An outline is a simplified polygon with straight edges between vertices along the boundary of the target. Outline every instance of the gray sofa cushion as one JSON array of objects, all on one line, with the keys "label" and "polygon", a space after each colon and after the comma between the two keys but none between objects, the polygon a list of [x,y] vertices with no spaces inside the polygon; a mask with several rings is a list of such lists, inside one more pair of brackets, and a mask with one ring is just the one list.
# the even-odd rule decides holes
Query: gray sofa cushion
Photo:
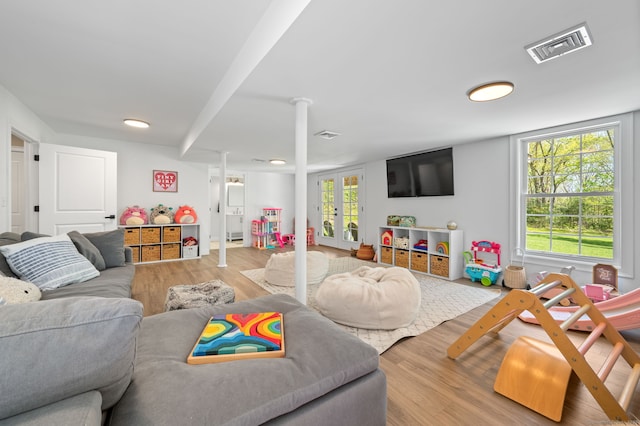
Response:
[{"label": "gray sofa cushion", "polygon": [[133,370],[137,338],[142,317],[142,304],[130,299],[80,298],[66,298],[57,300],[43,301],[0,307],[0,395],[0,419],[40,407],[92,390],[98,390],[102,395],[102,409],[107,409],[117,402],[129,384]]},{"label": "gray sofa cushion", "polygon": [[124,228],[118,228],[117,230],[93,233],[87,233],[83,234],[92,244],[98,248],[104,259],[106,268],[121,266],[124,266],[125,262],[124,245]]},{"label": "gray sofa cushion", "polygon": [[[0,235],[0,246],[17,243],[20,242],[20,235],[16,233],[10,232],[5,232]],[[6,261],[4,255],[0,252],[0,271],[6,276],[13,277],[17,277],[15,273],[11,269]]]},{"label": "gray sofa cushion", "polygon": [[91,280],[81,283],[72,284],[56,289],[43,292],[42,296],[42,300],[47,300],[80,296],[118,298],[127,298],[131,297],[131,285],[135,272],[135,266],[132,264],[128,264],[122,267],[109,268],[102,271],[99,276]]},{"label": "gray sofa cushion", "polygon": [[80,253],[91,262],[98,271],[102,271],[106,268],[106,264],[104,259],[100,251],[90,240],[80,233],[76,231],[72,231],[68,233],[68,235],[75,246]]},{"label": "gray sofa cushion", "polygon": [[[247,425],[260,424],[290,412],[342,386],[377,370],[379,357],[377,351],[357,338],[340,330],[335,324],[286,295],[272,295],[233,304],[196,309],[173,311],[147,317],[142,322],[135,372],[131,384],[112,412],[111,425],[172,425],[189,423],[188,412],[201,424]],[[276,310],[285,314],[283,319],[286,353],[284,358],[255,359],[200,365],[187,365],[186,358],[211,315],[226,313],[247,313]]]},{"label": "gray sofa cushion", "polygon": [[20,236],[21,241],[26,241],[37,238],[46,237],[50,237],[51,235],[37,233],[29,231],[24,231]]},{"label": "gray sofa cushion", "polygon": [[0,426],[70,426],[76,425],[81,426],[100,426],[102,423],[102,398],[100,393],[96,391],[90,391],[58,402],[11,417],[5,419],[0,421]]}]

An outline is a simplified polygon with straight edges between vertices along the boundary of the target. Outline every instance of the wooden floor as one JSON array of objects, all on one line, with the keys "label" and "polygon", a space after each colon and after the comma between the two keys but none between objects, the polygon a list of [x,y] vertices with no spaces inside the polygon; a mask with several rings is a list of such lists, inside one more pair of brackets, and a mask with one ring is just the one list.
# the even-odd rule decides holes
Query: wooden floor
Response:
[{"label": "wooden floor", "polygon": [[[446,355],[447,347],[494,305],[493,301],[450,321],[444,323],[417,337],[404,339],[382,354],[380,364],[387,376],[388,388],[388,425],[535,425],[558,424],[494,392],[493,384],[503,357],[512,342],[521,334],[548,340],[542,328],[515,320],[497,335],[484,337],[456,360],[449,359]],[[242,275],[240,271],[264,267],[271,253],[289,250],[281,249],[260,251],[252,248],[227,249],[227,268],[218,268],[218,250],[200,259],[141,265],[137,266],[132,290],[133,298],[143,303],[146,316],[162,312],[167,288],[173,285],[197,283],[218,278],[235,288],[237,301],[269,294]],[[574,425],[602,425],[609,421],[589,392],[573,374],[567,392],[561,424]],[[617,396],[631,370],[622,359],[617,363],[605,385]],[[590,362],[597,370],[611,349],[606,341],[600,341],[588,353]],[[622,333],[636,350],[640,352],[640,329]],[[348,252],[316,245],[309,250],[321,250],[331,257],[347,256]],[[640,389],[635,395],[629,411],[635,418],[640,417]],[[584,339],[585,333],[569,332],[576,341]]]}]

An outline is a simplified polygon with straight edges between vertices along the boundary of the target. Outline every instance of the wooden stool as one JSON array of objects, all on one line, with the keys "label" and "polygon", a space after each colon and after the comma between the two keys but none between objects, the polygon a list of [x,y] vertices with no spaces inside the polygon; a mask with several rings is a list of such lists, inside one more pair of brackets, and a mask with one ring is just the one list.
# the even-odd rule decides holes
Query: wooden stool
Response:
[{"label": "wooden stool", "polygon": [[572,370],[569,364],[555,345],[537,340],[529,337],[521,336],[512,344],[504,358],[495,380],[494,390],[499,393],[557,422],[561,420],[562,413],[567,388]]},{"label": "wooden stool", "polygon": [[315,239],[314,235],[315,233],[314,228],[310,227],[312,228],[307,228],[307,245],[315,245]]}]

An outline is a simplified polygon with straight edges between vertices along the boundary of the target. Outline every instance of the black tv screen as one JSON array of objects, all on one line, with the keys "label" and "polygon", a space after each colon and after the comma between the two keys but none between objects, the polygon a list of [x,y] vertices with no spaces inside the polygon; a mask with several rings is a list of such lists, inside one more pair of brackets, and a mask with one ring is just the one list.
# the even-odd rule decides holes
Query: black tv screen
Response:
[{"label": "black tv screen", "polygon": [[452,148],[447,148],[386,160],[387,176],[388,198],[407,197],[442,196],[454,195],[453,161]]}]

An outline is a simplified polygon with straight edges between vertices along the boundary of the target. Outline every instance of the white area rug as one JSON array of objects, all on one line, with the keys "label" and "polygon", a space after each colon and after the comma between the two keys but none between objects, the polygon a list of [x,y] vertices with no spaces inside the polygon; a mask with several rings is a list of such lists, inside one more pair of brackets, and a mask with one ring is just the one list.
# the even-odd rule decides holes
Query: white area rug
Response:
[{"label": "white area rug", "polygon": [[[478,288],[454,283],[420,274],[415,274],[420,284],[422,292],[421,308],[417,318],[411,326],[392,330],[372,330],[349,327],[337,324],[347,332],[356,336],[377,349],[380,354],[404,337],[416,336],[429,330],[443,322],[450,320],[498,297],[501,289],[493,288]],[[264,280],[264,268],[242,271],[241,273],[272,294],[288,294],[295,297],[295,288],[271,285]],[[380,265],[350,257],[343,257],[329,260],[329,275],[355,270],[359,266],[365,265],[374,267]],[[308,297],[307,302],[308,306],[317,310],[315,303],[315,295],[318,285],[314,285],[307,288]]]}]

